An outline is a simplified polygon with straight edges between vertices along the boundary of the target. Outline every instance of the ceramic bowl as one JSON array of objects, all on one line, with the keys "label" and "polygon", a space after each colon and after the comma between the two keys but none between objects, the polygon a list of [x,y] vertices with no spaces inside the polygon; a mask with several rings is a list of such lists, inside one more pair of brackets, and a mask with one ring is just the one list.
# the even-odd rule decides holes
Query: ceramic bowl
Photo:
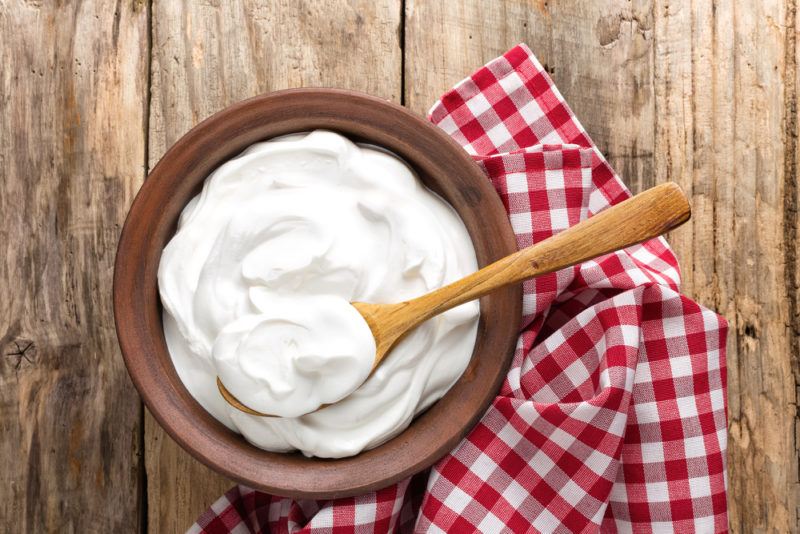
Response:
[{"label": "ceramic bowl", "polygon": [[179,379],[168,352],[162,328],[162,311],[157,284],[157,269],[163,248],[174,233],[182,208],[199,192],[205,179],[213,170],[254,143],[287,134],[322,129],[337,131],[353,140],[382,146],[399,155],[413,168],[425,184],[451,204],[467,226],[481,267],[516,250],[514,236],[501,201],[476,163],[455,141],[428,121],[398,105],[360,93],[334,89],[298,89],[271,93],[234,104],[197,125],[174,144],[151,172],[132,204],[119,241],[115,266],[113,296],[116,326],[120,347],[131,378],[150,411],[174,440],[205,465],[243,484],[278,495],[300,498],[330,498],[350,496],[385,487],[430,466],[448,452],[470,431],[494,397],[506,373],[516,341],[521,311],[521,288],[506,288],[483,298],[476,345],[466,372],[442,399],[417,417],[405,431],[378,447],[349,458],[331,460],[269,452],[256,448],[210,416],[192,397]]}]

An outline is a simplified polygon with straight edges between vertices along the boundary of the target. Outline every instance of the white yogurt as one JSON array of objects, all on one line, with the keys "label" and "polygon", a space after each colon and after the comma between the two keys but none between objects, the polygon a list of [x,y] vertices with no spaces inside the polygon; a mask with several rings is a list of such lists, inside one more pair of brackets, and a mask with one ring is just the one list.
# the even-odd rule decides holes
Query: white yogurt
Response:
[{"label": "white yogurt", "polygon": [[[475,342],[479,311],[477,302],[467,303],[427,321],[404,338],[375,372],[370,375],[376,348],[369,328],[350,302],[397,302],[418,296],[477,270],[474,250],[466,229],[452,208],[422,185],[403,161],[379,148],[356,145],[335,132],[317,131],[255,144],[211,174],[201,193],[184,208],[176,234],[163,251],[158,274],[167,344],[178,374],[190,392],[213,416],[257,446],[272,451],[300,450],[308,456],[345,457],[381,444],[407,427],[414,416],[444,395],[466,368]],[[264,418],[247,415],[227,405],[214,385],[217,375],[235,396],[251,408],[284,417]],[[308,414],[324,403],[330,405]]]}]

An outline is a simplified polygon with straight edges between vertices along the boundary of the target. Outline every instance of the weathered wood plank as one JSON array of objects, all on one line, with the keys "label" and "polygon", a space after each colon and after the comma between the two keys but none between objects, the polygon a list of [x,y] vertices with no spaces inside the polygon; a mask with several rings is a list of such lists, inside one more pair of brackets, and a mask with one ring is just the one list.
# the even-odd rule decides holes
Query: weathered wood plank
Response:
[{"label": "weathered wood plank", "polygon": [[147,92],[147,12],[145,3],[96,0],[59,5],[51,2],[0,2],[0,54],[3,66],[0,78],[0,300],[0,530],[7,532],[140,532],[141,403],[125,371],[114,332],[111,296],[115,246],[126,211],[145,172],[145,96]]},{"label": "weathered wood plank", "polygon": [[694,225],[676,233],[672,240],[681,257],[686,284],[693,296],[723,313],[732,324],[728,347],[730,422],[729,457],[729,495],[731,530],[738,532],[795,531],[798,527],[798,474],[796,429],[798,353],[797,348],[798,323],[796,294],[792,305],[792,287],[797,291],[797,249],[796,98],[796,8],[793,0],[763,2],[696,2],[686,5],[657,0],[655,9],[656,45],[656,168],[658,181],[677,180],[694,196]]},{"label": "weathered wood plank", "polygon": [[545,67],[595,142],[635,192],[653,185],[653,58],[652,1],[636,0],[632,2],[563,0],[557,2],[514,0],[483,2],[479,0],[438,1],[415,1],[406,2],[406,104],[423,114],[440,94],[478,67],[521,42],[528,44]]},{"label": "weathered wood plank", "polygon": [[[357,89],[398,101],[401,93],[400,0],[369,1],[295,2],[291,0],[262,1],[183,3],[156,0],[153,5],[152,93],[149,147],[152,166],[169,146],[193,125],[212,113],[238,100],[272,90],[302,86],[333,86]],[[191,458],[168,437],[148,414],[145,428],[149,527],[150,532],[181,532],[216,498],[233,483],[216,475]]]}]

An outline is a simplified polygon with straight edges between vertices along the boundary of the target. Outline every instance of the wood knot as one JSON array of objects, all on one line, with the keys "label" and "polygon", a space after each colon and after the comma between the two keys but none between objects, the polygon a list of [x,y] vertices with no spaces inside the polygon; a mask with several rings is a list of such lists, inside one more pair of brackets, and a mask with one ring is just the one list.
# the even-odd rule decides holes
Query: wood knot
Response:
[{"label": "wood knot", "polygon": [[743,331],[744,335],[750,338],[754,338],[754,339],[758,338],[758,332],[754,324],[748,323],[747,322],[744,326]]},{"label": "wood knot", "polygon": [[4,355],[17,372],[25,362],[31,366],[35,366],[36,346],[32,340],[21,338],[13,341],[7,344],[3,353]]}]

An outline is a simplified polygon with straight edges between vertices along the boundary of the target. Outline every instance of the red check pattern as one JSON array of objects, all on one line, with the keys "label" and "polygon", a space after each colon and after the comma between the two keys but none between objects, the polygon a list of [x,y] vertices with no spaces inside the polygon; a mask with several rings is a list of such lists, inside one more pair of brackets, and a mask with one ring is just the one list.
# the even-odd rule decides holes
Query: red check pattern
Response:
[{"label": "red check pattern", "polygon": [[[678,293],[678,261],[662,238],[527,282],[523,299],[523,325],[512,367],[495,401],[468,437],[429,471],[384,490],[353,498],[330,501],[292,501],[237,486],[225,495],[188,530],[194,533],[260,532],[349,533],[416,532],[723,532],[727,530],[725,450],[727,440],[725,350],[727,327],[724,319]],[[430,119],[459,142],[480,163],[502,199],[521,248],[536,243],[631,195],[593,144],[544,70],[526,45],[519,45],[474,73],[442,97],[430,110]]]}]

